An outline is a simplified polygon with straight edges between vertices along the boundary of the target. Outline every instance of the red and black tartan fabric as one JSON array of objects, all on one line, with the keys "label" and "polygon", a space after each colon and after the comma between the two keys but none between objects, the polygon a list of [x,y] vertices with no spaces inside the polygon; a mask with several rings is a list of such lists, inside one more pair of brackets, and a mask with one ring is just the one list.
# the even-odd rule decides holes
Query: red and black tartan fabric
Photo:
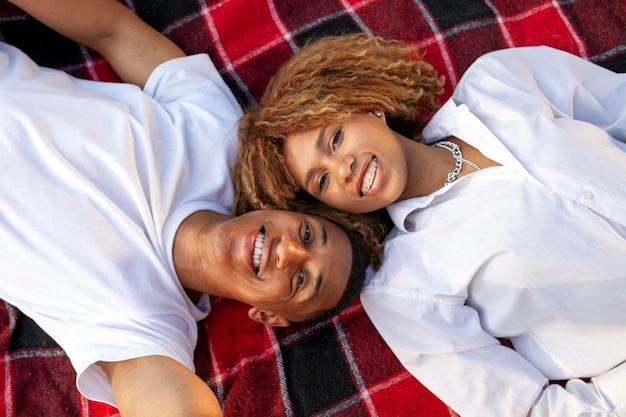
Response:
[{"label": "red and black tartan fabric", "polygon": [[[516,46],[543,44],[566,50],[618,72],[626,72],[626,3],[622,0],[332,0],[305,1],[287,0],[126,0],[128,6],[190,54],[208,52],[243,106],[256,101],[274,71],[309,38],[330,34],[360,32],[408,41],[425,49],[427,58],[448,78],[446,97],[450,94],[463,72],[479,56],[492,50]],[[254,323],[247,318],[247,306],[231,301],[214,298],[212,314],[199,324],[199,341],[196,351],[197,373],[215,390],[227,416],[279,417],[286,416],[450,416],[455,414],[404,370],[376,332],[358,302],[333,321],[312,327],[302,326],[277,330]],[[85,400],[74,388],[75,375],[65,354],[38,326],[10,305],[0,302],[0,343],[3,353],[0,365],[0,416],[30,417],[43,416],[109,417],[118,415],[114,408]],[[50,31],[13,6],[0,0],[0,40],[19,46],[41,65],[59,68],[80,77],[106,81],[118,80],[108,64],[87,48],[81,47]]]}]

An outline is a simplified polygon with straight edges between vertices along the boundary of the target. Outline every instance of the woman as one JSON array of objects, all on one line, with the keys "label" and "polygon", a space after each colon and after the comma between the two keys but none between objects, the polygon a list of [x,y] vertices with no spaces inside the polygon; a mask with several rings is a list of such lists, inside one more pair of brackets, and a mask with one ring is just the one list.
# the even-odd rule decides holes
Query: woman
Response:
[{"label": "woman", "polygon": [[[516,415],[578,415],[592,412],[626,414],[626,355],[621,347],[626,341],[626,148],[626,78],[561,51],[541,47],[512,49],[487,54],[470,67],[449,99],[419,134],[418,113],[436,108],[442,82],[415,50],[399,43],[353,35],[327,39],[302,49],[273,79],[258,107],[248,110],[241,129],[244,140],[238,168],[238,208],[271,206],[301,208],[297,198],[316,199],[335,208],[355,213],[373,212],[386,207],[396,227],[386,242],[383,266],[369,281],[360,297],[368,315],[405,367],[461,416]],[[499,338],[510,339],[515,350],[500,345]],[[547,381],[556,379],[569,381],[565,388]]]}]

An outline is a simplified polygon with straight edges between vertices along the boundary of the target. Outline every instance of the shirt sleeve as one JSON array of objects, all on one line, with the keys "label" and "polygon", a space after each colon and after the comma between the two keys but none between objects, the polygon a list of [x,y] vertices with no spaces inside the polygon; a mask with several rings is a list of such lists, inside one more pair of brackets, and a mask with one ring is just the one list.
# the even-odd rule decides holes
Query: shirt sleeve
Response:
[{"label": "shirt sleeve", "polygon": [[208,55],[204,54],[198,54],[173,59],[163,63],[156,68],[149,78],[143,92],[153,97],[160,103],[168,108],[177,103],[183,103],[192,104],[205,110],[222,123],[232,125],[242,114],[242,109],[232,92],[226,84]]},{"label": "shirt sleeve", "polygon": [[626,74],[616,73],[569,53],[548,47],[523,47],[506,49],[487,54],[477,60],[466,72],[455,90],[454,97],[457,101],[467,104],[472,109],[481,107],[481,101],[490,97],[509,102],[521,107],[529,106],[529,116],[538,111],[553,113],[553,118],[570,118],[592,124],[602,129],[618,141],[626,143]]},{"label": "shirt sleeve", "polygon": [[513,350],[501,344],[481,329],[478,314],[471,307],[427,300],[422,295],[373,290],[361,294],[362,304],[377,329],[405,368],[440,399],[463,417],[517,416],[545,417],[594,415],[598,417],[624,415],[624,393],[626,389],[626,364],[586,382],[580,380],[570,380],[565,387],[555,384],[548,385],[547,379],[531,364]]}]

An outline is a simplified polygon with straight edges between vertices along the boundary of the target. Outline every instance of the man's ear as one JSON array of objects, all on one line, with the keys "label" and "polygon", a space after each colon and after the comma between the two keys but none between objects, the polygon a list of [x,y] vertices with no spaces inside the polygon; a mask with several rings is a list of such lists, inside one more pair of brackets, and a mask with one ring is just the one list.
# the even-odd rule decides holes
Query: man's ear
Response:
[{"label": "man's ear", "polygon": [[284,327],[288,326],[292,323],[287,319],[272,312],[259,309],[255,307],[251,307],[249,311],[248,310],[248,315],[251,319],[260,323],[269,325],[277,327]]}]

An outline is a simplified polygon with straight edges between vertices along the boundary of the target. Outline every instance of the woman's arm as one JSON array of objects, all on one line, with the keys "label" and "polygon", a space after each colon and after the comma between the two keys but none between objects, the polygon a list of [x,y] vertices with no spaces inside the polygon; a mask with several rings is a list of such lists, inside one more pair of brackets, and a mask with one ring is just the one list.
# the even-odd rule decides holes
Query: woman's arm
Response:
[{"label": "woman's arm", "polygon": [[110,63],[122,80],[143,87],[153,70],[160,64],[171,59],[184,56],[184,52],[170,40],[148,25],[126,7],[115,0],[8,0],[51,28],[73,40],[83,44],[97,51]]},{"label": "woman's arm", "polygon": [[464,74],[453,95],[456,101],[467,105],[472,112],[493,131],[492,126],[503,119],[501,113],[485,114],[481,112],[485,102],[497,107],[513,107],[521,114],[525,112],[529,120],[550,110],[554,119],[568,118],[589,123],[600,128],[617,140],[626,144],[626,74],[613,72],[577,56],[550,47],[525,47],[505,49],[489,53],[478,59]]},{"label": "woman's arm", "polygon": [[590,383],[579,379],[571,379],[564,388],[556,384],[548,384],[548,380],[530,363],[514,350],[502,345],[482,330],[477,312],[469,306],[438,304],[421,300],[373,292],[361,294],[361,301],[366,312],[381,335],[406,369],[434,394],[463,417],[509,416],[514,417],[549,417],[594,415],[601,416],[624,415],[626,404],[623,395],[626,389],[626,363],[591,379]]}]

